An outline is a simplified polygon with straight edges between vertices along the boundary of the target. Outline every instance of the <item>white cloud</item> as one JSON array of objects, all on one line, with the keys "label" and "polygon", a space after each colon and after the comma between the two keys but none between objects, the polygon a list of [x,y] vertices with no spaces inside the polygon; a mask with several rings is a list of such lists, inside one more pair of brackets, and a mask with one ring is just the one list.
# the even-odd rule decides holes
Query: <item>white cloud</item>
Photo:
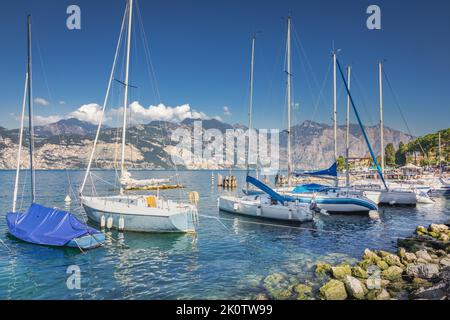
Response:
[{"label": "white cloud", "polygon": [[225,117],[226,116],[231,116],[232,114],[228,106],[224,106],[223,109]]},{"label": "white cloud", "polygon": [[[100,120],[102,113],[102,107],[97,104],[93,103],[89,104],[83,105],[76,110],[70,113],[65,117],[68,118],[75,118],[82,121],[88,122],[94,124],[98,124]],[[107,120],[106,118],[105,121]]]},{"label": "white cloud", "polygon": [[[131,103],[129,107],[132,118],[132,122],[139,123],[147,123],[153,121],[158,121],[179,122],[189,118],[205,120],[213,119],[203,112],[201,112],[191,109],[190,105],[186,104],[179,106],[174,107],[166,106],[163,104],[156,105],[152,105],[147,108],[144,107],[136,101]],[[123,111],[117,109],[113,112],[117,113]],[[221,120],[221,117],[213,117],[214,119]]]},{"label": "white cloud", "polygon": [[39,104],[37,105],[48,106],[49,104],[49,103],[46,99],[39,97],[38,97],[34,99],[34,103]]},{"label": "white cloud", "polygon": [[67,103],[64,101],[59,101],[60,106],[61,105],[65,105]]},{"label": "white cloud", "polygon": [[34,115],[34,124],[37,125],[42,126],[40,125],[45,125],[57,122],[63,119],[63,117],[57,115],[43,116],[36,115],[35,117]]}]

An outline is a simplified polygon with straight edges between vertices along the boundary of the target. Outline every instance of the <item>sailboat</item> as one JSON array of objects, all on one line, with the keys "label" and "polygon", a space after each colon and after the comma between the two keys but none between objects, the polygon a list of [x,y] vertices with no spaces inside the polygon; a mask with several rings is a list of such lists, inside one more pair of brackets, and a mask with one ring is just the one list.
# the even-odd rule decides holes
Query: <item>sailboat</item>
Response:
[{"label": "sailboat", "polygon": [[103,107],[102,116],[98,126],[88,165],[80,191],[80,198],[83,206],[89,218],[98,223],[114,228],[125,231],[148,232],[195,232],[195,225],[198,220],[198,215],[197,211],[198,193],[194,192],[189,194],[190,203],[182,203],[167,199],[159,194],[159,189],[156,195],[137,195],[125,194],[122,186],[118,194],[102,196],[95,194],[87,196],[84,192],[87,180],[90,175],[95,152],[99,137],[103,119],[114,74],[117,58],[125,23],[127,21],[126,59],[124,87],[123,118],[121,153],[121,178],[126,180],[127,174],[125,163],[125,155],[129,77],[130,54],[132,30],[133,8],[133,0],[128,0],[111,72]]},{"label": "sailboat", "polygon": [[[423,186],[418,187],[413,184],[405,185],[401,183],[387,181],[386,188],[381,191],[380,204],[399,205],[404,205],[415,206],[417,203],[430,204],[434,203],[432,199],[424,191]],[[383,69],[383,62],[379,62],[378,65],[379,87],[379,103],[380,125],[380,134],[381,170],[384,174],[385,170],[384,141],[383,110],[383,83],[382,79]],[[379,183],[371,183],[367,185],[363,182],[357,182],[357,188],[363,190],[373,190],[381,187]],[[426,189],[430,189],[427,186]]]},{"label": "sailboat", "polygon": [[[73,247],[82,250],[95,248],[103,244],[105,240],[104,234],[88,226],[71,213],[60,210],[56,208],[49,208],[36,203],[34,159],[33,155],[34,151],[34,139],[32,81],[31,30],[31,16],[28,16],[27,21],[28,47],[28,64],[25,85],[22,109],[21,124],[19,135],[18,155],[13,200],[12,212],[7,213],[6,218],[7,226],[10,234],[23,241],[34,244],[63,247]],[[29,150],[31,186],[31,205],[25,212],[17,212],[17,201],[20,171],[21,161],[21,153],[23,138],[25,111],[27,97],[28,95],[29,143]]]},{"label": "sailboat", "polygon": [[[378,210],[377,201],[380,194],[359,192],[352,190],[340,189],[338,185],[337,162],[337,103],[336,80],[336,52],[332,53],[333,64],[333,112],[334,134],[334,163],[328,170],[306,171],[299,173],[291,172],[290,133],[290,129],[288,131],[288,187],[275,190],[282,194],[293,198],[302,203],[310,203],[313,199],[319,209],[332,213],[347,214],[366,213]],[[292,188],[290,183],[292,175],[299,176],[303,175],[316,176],[326,176],[334,180],[334,186],[325,186],[319,190],[310,190],[307,186],[299,185]],[[290,128],[290,110],[288,108],[288,128]],[[374,198],[371,200],[366,196],[370,194]],[[288,101],[290,96],[288,92]],[[288,54],[288,62],[290,58]]]},{"label": "sailboat", "polygon": [[[268,219],[289,222],[297,222],[295,223],[309,222],[313,220],[314,213],[311,206],[311,201],[307,204],[282,196],[260,181],[254,178],[249,175],[249,148],[251,136],[251,122],[253,103],[253,84],[254,62],[255,44],[256,38],[254,35],[252,39],[251,60],[250,87],[249,122],[249,141],[247,151],[246,165],[247,169],[246,186],[245,190],[250,194],[242,197],[232,196],[219,196],[218,203],[219,210],[231,213],[254,217],[261,219]],[[288,35],[287,46],[289,52],[290,50],[290,43],[291,21],[290,16],[288,19]],[[288,59],[288,96],[290,96],[290,63]],[[290,97],[287,104],[290,105]],[[253,189],[256,187],[259,191]]]}]

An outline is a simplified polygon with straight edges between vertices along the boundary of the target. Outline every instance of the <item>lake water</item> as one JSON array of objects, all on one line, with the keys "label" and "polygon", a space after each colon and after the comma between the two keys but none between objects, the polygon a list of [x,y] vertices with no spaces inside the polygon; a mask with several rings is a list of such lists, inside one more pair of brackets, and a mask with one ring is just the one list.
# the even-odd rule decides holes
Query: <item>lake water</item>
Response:
[{"label": "lake water", "polygon": [[[0,299],[247,299],[262,291],[259,280],[271,273],[283,272],[301,282],[313,279],[314,262],[321,261],[335,262],[360,258],[365,248],[396,250],[396,238],[411,235],[417,225],[425,225],[450,219],[450,208],[448,199],[438,199],[434,205],[419,205],[415,208],[382,208],[378,220],[358,216],[339,216],[321,217],[317,222],[296,227],[257,223],[253,220],[217,212],[217,198],[221,191],[211,183],[211,171],[181,171],[178,176],[188,189],[200,192],[200,224],[196,235],[150,234],[108,232],[110,238],[105,247],[83,253],[76,249],[53,248],[28,244],[15,239],[8,234],[4,216],[11,207],[14,178],[14,171],[2,171],[0,175],[0,210],[3,216],[0,220],[0,238],[5,245],[0,244]],[[38,171],[36,175],[37,185],[37,199],[39,203],[69,210],[77,214],[84,214],[74,194],[69,208],[64,203],[64,197],[72,190],[77,190],[83,177],[83,171]],[[75,264],[81,268],[81,290],[68,290],[66,283],[68,276],[67,267]],[[138,177],[168,177],[176,173],[168,171],[140,171],[133,174]],[[19,201],[24,209],[29,205],[28,184],[23,184],[19,193]],[[94,173],[106,181],[114,181],[114,171],[102,171]],[[186,191],[172,190],[164,193],[187,199]],[[105,183],[97,183],[97,190],[101,192],[114,187]],[[243,186],[245,172],[234,172],[238,178],[239,186]]]}]

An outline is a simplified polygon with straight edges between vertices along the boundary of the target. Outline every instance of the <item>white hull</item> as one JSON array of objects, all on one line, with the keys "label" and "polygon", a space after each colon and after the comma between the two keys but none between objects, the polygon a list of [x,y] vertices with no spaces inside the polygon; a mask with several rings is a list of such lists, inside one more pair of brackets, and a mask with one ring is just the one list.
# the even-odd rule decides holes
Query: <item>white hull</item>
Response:
[{"label": "white hull", "polygon": [[[103,219],[103,223],[107,222],[109,218],[112,218],[112,228],[138,232],[195,232],[194,222],[197,214],[196,207],[188,204],[180,204],[170,201],[157,200],[157,207],[148,207],[144,196],[123,196],[101,197],[87,197],[83,196],[81,199],[82,204],[89,218],[97,223],[101,224]],[[120,226],[119,218],[123,218],[123,226]]]},{"label": "white hull", "polygon": [[218,201],[218,205],[220,210],[232,213],[249,216],[262,219],[268,219],[292,222],[312,222],[314,213],[309,209],[309,205],[290,203],[285,206],[280,204],[274,205],[270,204],[270,201],[265,201],[266,197],[242,197],[242,198],[230,196],[221,196]]},{"label": "white hull", "polygon": [[381,196],[380,203],[384,204],[395,205],[415,205],[417,204],[417,200],[416,193],[412,191],[392,190],[384,190],[381,192]]}]

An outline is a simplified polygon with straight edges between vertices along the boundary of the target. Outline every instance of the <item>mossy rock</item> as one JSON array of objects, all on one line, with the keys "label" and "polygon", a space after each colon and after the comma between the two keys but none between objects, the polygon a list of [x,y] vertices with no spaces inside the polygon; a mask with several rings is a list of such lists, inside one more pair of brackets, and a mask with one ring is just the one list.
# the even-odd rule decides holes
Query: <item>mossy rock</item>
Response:
[{"label": "mossy rock", "polygon": [[329,274],[331,271],[332,267],[330,264],[322,262],[318,262],[316,265],[316,267],[315,271],[316,275],[322,275]]},{"label": "mossy rock", "polygon": [[283,289],[285,290],[276,290],[271,292],[272,297],[276,300],[287,300],[292,298],[293,294],[292,290],[288,289]]},{"label": "mossy rock", "polygon": [[257,294],[255,297],[255,300],[261,300],[259,301],[268,300],[268,297],[263,293],[259,293],[261,294]]},{"label": "mossy rock", "polygon": [[359,265],[362,269],[367,270],[368,270],[369,267],[373,265],[377,265],[373,261],[368,259],[365,259],[359,262],[358,263],[358,267]]},{"label": "mossy rock", "polygon": [[343,300],[347,299],[348,296],[345,287],[344,283],[338,280],[332,279],[319,289],[319,295],[321,299],[328,300]]},{"label": "mossy rock", "polygon": [[429,281],[416,277],[414,277],[411,283],[411,287],[414,291],[415,290],[422,288],[426,288],[434,286],[433,285],[433,283]]},{"label": "mossy rock", "polygon": [[428,230],[424,227],[422,226],[418,226],[416,229],[416,234],[421,235],[426,235],[428,234]]},{"label": "mossy rock", "polygon": [[438,240],[440,240],[444,242],[448,242],[450,239],[450,237],[447,235],[443,233],[441,233],[438,238]]},{"label": "mossy rock", "polygon": [[389,265],[384,261],[382,260],[378,262],[377,265],[382,271],[388,269],[389,267]]},{"label": "mossy rock", "polygon": [[439,239],[440,234],[438,232],[434,232],[432,231],[427,234],[432,237],[437,239],[438,237]]},{"label": "mossy rock", "polygon": [[405,267],[402,263],[400,259],[397,255],[391,254],[390,253],[385,255],[384,254],[383,261],[384,261],[390,266],[397,266],[401,268],[405,268]]},{"label": "mossy rock", "polygon": [[391,298],[389,293],[384,289],[379,289],[377,290],[373,290],[369,291],[365,298],[368,300],[388,300]]},{"label": "mossy rock", "polygon": [[368,278],[368,274],[366,270],[359,266],[354,266],[356,267],[352,267],[352,275],[357,278],[366,279]]},{"label": "mossy rock", "polygon": [[352,270],[349,264],[343,264],[335,267],[332,267],[331,271],[334,278],[342,280],[345,279],[346,276],[350,276],[352,274]]},{"label": "mossy rock", "polygon": [[312,292],[312,287],[309,286],[305,284],[297,284],[299,285],[295,285],[293,289],[296,293],[301,294],[313,293]]},{"label": "mossy rock", "polygon": [[383,271],[382,272],[381,274],[383,278],[392,281],[401,280],[402,278],[403,269],[397,266],[390,266],[389,268]]},{"label": "mossy rock", "polygon": [[363,260],[368,260],[373,262],[373,264],[375,264],[382,259],[374,252],[368,249],[365,249],[364,253]]}]

